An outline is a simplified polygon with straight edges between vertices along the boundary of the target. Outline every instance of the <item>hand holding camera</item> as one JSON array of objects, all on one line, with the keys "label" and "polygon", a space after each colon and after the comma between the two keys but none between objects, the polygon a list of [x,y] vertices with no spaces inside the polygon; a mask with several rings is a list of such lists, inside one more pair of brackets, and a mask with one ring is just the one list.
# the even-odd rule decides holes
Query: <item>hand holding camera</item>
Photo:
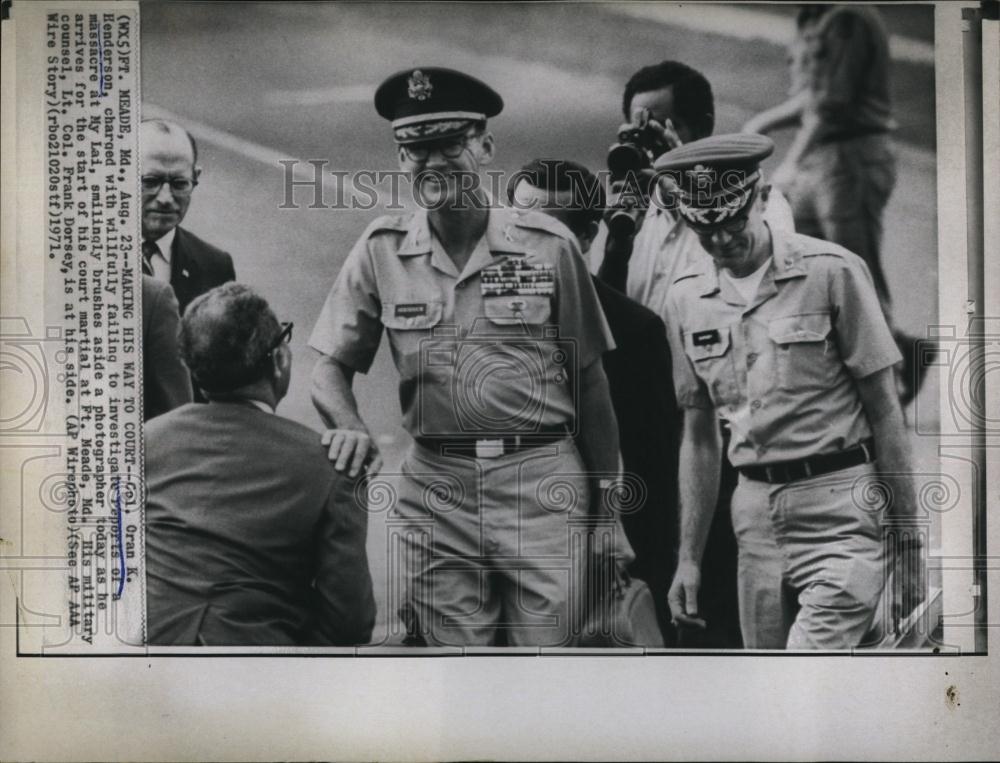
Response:
[{"label": "hand holding camera", "polygon": [[648,109],[642,108],[633,113],[631,122],[621,125],[618,132],[618,141],[609,148],[607,160],[611,180],[608,197],[608,206],[605,218],[611,236],[618,239],[627,238],[634,234],[647,207],[654,186],[655,174],[652,168],[655,159],[682,144],[670,120],[661,123],[651,117]]}]

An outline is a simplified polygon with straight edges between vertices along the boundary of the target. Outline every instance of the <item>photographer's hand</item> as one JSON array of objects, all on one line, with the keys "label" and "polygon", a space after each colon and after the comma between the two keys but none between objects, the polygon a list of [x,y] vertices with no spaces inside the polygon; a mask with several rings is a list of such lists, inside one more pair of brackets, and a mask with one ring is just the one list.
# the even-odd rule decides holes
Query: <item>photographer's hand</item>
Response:
[{"label": "photographer's hand", "polygon": [[656,132],[661,143],[665,147],[663,153],[675,149],[683,144],[671,120],[667,119],[663,124],[653,118],[648,121],[648,128]]}]

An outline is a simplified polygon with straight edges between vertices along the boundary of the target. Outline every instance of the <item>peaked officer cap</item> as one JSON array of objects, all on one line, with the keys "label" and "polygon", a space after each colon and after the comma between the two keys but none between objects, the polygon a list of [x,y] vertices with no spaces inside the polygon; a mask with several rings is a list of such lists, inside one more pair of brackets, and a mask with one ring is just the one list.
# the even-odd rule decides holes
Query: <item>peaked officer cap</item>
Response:
[{"label": "peaked officer cap", "polygon": [[653,165],[659,174],[674,180],[672,190],[677,202],[677,209],[683,218],[696,225],[706,226],[721,225],[742,214],[752,199],[754,189],[760,179],[759,164],[774,151],[774,142],[763,135],[739,133],[707,137],[681,146],[662,155]]},{"label": "peaked officer cap", "polygon": [[391,121],[396,142],[402,144],[452,137],[462,135],[475,123],[496,115],[503,109],[503,101],[500,95],[482,81],[458,71],[439,67],[421,67],[400,72],[387,78],[376,91],[374,99],[375,108],[382,117]]}]

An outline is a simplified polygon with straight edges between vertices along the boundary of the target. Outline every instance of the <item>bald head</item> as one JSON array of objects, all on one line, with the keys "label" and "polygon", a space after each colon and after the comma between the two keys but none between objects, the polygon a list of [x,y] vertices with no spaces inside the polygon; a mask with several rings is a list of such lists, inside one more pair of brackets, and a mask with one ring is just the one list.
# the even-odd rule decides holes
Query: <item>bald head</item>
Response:
[{"label": "bald head", "polygon": [[157,133],[164,136],[168,135],[175,139],[180,138],[188,143],[190,148],[192,166],[197,164],[198,152],[197,144],[193,136],[181,125],[173,121],[161,119],[147,119],[140,122],[140,145],[150,140],[154,140],[153,135]]},{"label": "bald head", "polygon": [[[144,120],[140,126],[141,173],[144,179],[142,226],[144,239],[155,241],[177,226],[183,220],[190,203],[192,188],[178,190],[171,185],[171,181],[187,180],[196,184],[200,171],[197,165],[197,145],[189,132],[177,124],[167,120]],[[155,190],[145,190],[149,182],[163,181]]]}]

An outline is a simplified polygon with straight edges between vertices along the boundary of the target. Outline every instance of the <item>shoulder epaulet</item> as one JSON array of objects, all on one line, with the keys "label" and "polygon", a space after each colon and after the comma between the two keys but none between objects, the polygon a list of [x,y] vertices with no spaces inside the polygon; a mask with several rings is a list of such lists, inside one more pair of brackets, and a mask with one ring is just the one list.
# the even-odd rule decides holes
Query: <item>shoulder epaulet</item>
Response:
[{"label": "shoulder epaulet", "polygon": [[385,231],[407,232],[413,213],[401,213],[399,214],[388,214],[379,216],[368,225],[361,237],[366,239],[378,232]]},{"label": "shoulder epaulet", "polygon": [[857,256],[845,248],[835,243],[812,237],[801,234],[796,234],[798,250],[803,257],[830,256],[844,258],[849,258]]},{"label": "shoulder epaulet", "polygon": [[679,270],[673,277],[672,284],[678,283],[682,281],[702,276],[706,274],[706,267],[714,267],[713,262],[706,252],[705,258],[698,257],[693,261],[688,263],[687,266]]},{"label": "shoulder epaulet", "polygon": [[689,270],[675,275],[672,283],[675,284],[687,280],[701,276],[702,272],[699,270]]},{"label": "shoulder epaulet", "polygon": [[551,216],[533,209],[525,210],[519,210],[515,209],[510,212],[515,224],[519,228],[542,231],[569,240],[573,240],[573,234],[566,226]]}]

